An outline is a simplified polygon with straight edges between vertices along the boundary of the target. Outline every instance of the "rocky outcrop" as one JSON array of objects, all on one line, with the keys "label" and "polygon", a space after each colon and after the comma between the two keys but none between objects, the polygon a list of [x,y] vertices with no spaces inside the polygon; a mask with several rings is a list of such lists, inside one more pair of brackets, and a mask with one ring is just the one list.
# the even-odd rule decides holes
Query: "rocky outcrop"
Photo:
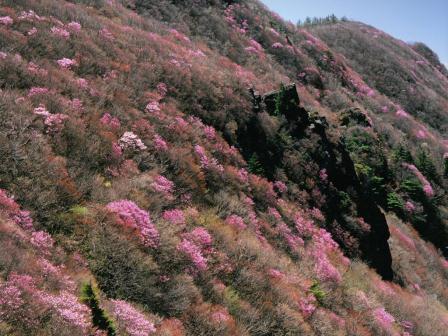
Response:
[{"label": "rocky outcrop", "polygon": [[[239,142],[246,157],[257,156],[266,176],[273,179],[278,170],[284,171],[288,178],[313,194],[320,193],[325,201],[309,200],[309,207],[318,206],[326,215],[326,229],[330,231],[350,257],[359,257],[369,263],[384,279],[392,279],[391,256],[388,244],[389,232],[386,220],[376,203],[363,189],[355,171],[354,163],[340,138],[330,133],[325,118],[318,116],[310,117],[307,111],[300,106],[300,101],[295,85],[291,84],[261,96],[252,89],[254,115],[239,136]],[[307,186],[306,179],[316,180],[315,187]]]}]

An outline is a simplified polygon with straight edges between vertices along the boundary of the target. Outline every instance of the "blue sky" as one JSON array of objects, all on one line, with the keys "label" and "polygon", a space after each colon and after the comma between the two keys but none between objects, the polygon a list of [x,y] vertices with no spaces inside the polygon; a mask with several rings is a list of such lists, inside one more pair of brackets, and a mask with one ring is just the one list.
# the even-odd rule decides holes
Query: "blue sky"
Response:
[{"label": "blue sky", "polygon": [[406,42],[422,41],[438,54],[440,59],[448,68],[448,0],[260,0],[285,19],[296,23],[299,19],[303,21],[308,16],[324,17],[332,13],[339,17],[345,16],[351,19],[369,24],[389,34]]}]

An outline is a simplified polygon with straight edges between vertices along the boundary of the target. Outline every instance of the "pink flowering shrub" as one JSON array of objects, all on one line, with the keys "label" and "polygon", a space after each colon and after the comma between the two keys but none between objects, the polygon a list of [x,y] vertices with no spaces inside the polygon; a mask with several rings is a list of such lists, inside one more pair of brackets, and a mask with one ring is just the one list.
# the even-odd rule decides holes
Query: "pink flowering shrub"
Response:
[{"label": "pink flowering shrub", "polygon": [[423,186],[423,190],[426,196],[429,197],[433,197],[435,193],[430,183],[426,178],[418,169],[415,165],[406,163],[403,163],[403,166],[413,172],[422,185]]},{"label": "pink flowering shrub", "polygon": [[204,133],[207,139],[212,140],[214,140],[216,137],[216,133],[215,129],[211,126],[205,126],[204,129]]},{"label": "pink flowering shrub", "polygon": [[182,235],[182,241],[178,244],[177,249],[182,253],[190,260],[194,267],[193,269],[190,269],[191,273],[194,274],[204,271],[208,268],[206,255],[212,251],[212,247],[211,246],[213,241],[212,237],[206,229],[201,227],[199,227],[194,229],[190,232]]},{"label": "pink flowering shrub", "polygon": [[224,323],[232,319],[231,315],[228,312],[226,308],[222,308],[220,309],[214,310],[211,315],[211,318],[214,322],[219,323]]},{"label": "pink flowering shrub", "polygon": [[280,49],[284,47],[282,43],[277,42],[271,45],[273,46],[270,46],[274,49]]},{"label": "pink flowering shrub", "polygon": [[274,184],[274,186],[280,194],[281,193],[285,193],[288,189],[286,185],[286,184],[281,181],[276,181]]},{"label": "pink flowering shrub", "polygon": [[303,237],[309,237],[313,235],[315,231],[315,228],[312,221],[307,219],[299,212],[298,211],[295,215],[294,222],[295,222],[295,226],[299,234]]},{"label": "pink flowering shrub", "polygon": [[413,202],[409,201],[408,200],[405,204],[405,209],[408,213],[413,214],[416,208]]},{"label": "pink flowering shrub", "polygon": [[20,289],[13,285],[8,283],[3,283],[5,284],[0,284],[0,321],[5,321],[9,320],[13,316],[9,316],[17,312],[21,306],[25,304],[25,302],[21,296],[22,294]]},{"label": "pink flowering shrub", "polygon": [[238,170],[237,175],[238,179],[243,183],[248,183],[249,181],[249,174],[247,170],[243,168],[242,168]]},{"label": "pink flowering shrub", "polygon": [[147,149],[147,147],[146,146],[138,136],[132,132],[128,131],[123,134],[118,143],[123,150],[138,151],[142,151]]},{"label": "pink flowering shrub", "polygon": [[185,216],[183,211],[179,209],[175,209],[171,210],[168,210],[164,211],[163,215],[163,219],[173,224],[180,225],[184,225],[185,223]]},{"label": "pink flowering shrub", "polygon": [[30,212],[25,210],[21,210],[16,213],[12,216],[13,221],[23,229],[27,231],[32,231],[34,230],[33,221]]},{"label": "pink flowering shrub", "polygon": [[299,308],[305,318],[307,318],[311,316],[315,311],[317,307],[316,306],[316,300],[314,296],[312,295],[308,295],[308,296],[301,298],[298,303],[299,304]]},{"label": "pink flowering shrub", "polygon": [[158,151],[162,151],[160,152],[166,151],[168,150],[168,146],[166,142],[160,135],[156,134],[154,136],[153,142],[154,148]]},{"label": "pink flowering shrub", "polygon": [[41,105],[37,106],[39,107],[34,108],[33,113],[37,115],[40,115],[45,117],[49,115],[50,115],[50,113],[46,108],[45,106]]},{"label": "pink flowering shrub", "polygon": [[387,312],[383,307],[379,307],[381,308],[376,308],[373,312],[373,317],[375,321],[382,329],[386,331],[390,331],[395,321],[394,317]]},{"label": "pink flowering shrub", "polygon": [[90,320],[90,309],[85,305],[80,303],[77,297],[71,293],[66,291],[62,291],[59,295],[55,295],[48,293],[42,293],[39,298],[46,304],[51,307],[54,314],[70,325],[80,329],[85,332],[89,329],[91,325]]},{"label": "pink flowering shrub", "polygon": [[245,223],[244,222],[243,218],[240,217],[240,216],[233,214],[229,216],[228,216],[225,221],[227,224],[239,230],[243,230],[247,227]]},{"label": "pink flowering shrub", "polygon": [[157,113],[161,111],[159,103],[157,101],[153,101],[153,102],[148,103],[145,108],[145,111],[149,113]]},{"label": "pink flowering shrub", "polygon": [[115,39],[114,35],[106,28],[103,28],[99,30],[99,34],[103,39],[112,41],[113,40]]},{"label": "pink flowering shrub", "polygon": [[156,332],[156,327],[155,329],[154,323],[150,322],[142,313],[135,309],[132,305],[125,301],[121,300],[111,300],[112,306],[111,313],[117,323],[118,330],[123,334],[131,336],[147,336]]},{"label": "pink flowering shrub", "polygon": [[60,37],[66,39],[68,39],[70,36],[70,32],[62,28],[56,27],[55,26],[51,28],[51,33],[55,36]]},{"label": "pink flowering shrub", "polygon": [[180,32],[175,29],[170,29],[169,32],[177,39],[181,41],[190,42],[190,40],[187,36]]},{"label": "pink flowering shrub", "polygon": [[34,95],[40,95],[47,94],[49,91],[49,89],[44,87],[33,87],[29,90],[28,97],[36,96]]},{"label": "pink flowering shrub", "polygon": [[224,171],[224,167],[214,158],[209,159],[209,158],[206,154],[205,150],[202,146],[198,145],[195,145],[194,148],[195,153],[196,153],[200,160],[201,167],[208,170],[215,171],[219,173],[221,173]]},{"label": "pink flowering shrub", "polygon": [[159,235],[157,230],[151,220],[148,212],[138,207],[134,202],[127,200],[119,200],[107,204],[106,208],[117,215],[122,225],[138,230],[141,241],[146,246],[153,248],[157,247],[159,243]]},{"label": "pink flowering shrub", "polygon": [[4,17],[0,17],[0,24],[5,25],[5,26],[12,25],[14,21],[13,20],[10,16],[2,16]]},{"label": "pink flowering shrub", "polygon": [[328,176],[327,171],[326,169],[323,169],[319,171],[319,177],[322,182],[326,182],[328,180]]},{"label": "pink flowering shrub", "polygon": [[49,254],[50,250],[53,246],[54,245],[54,241],[51,236],[47,233],[43,231],[36,231],[31,234],[31,238],[30,240],[31,244],[45,254]]},{"label": "pink flowering shrub", "polygon": [[81,89],[86,90],[89,88],[89,85],[87,80],[83,78],[78,78],[76,81],[76,83]]},{"label": "pink flowering shrub", "polygon": [[212,245],[213,241],[213,239],[209,232],[204,228],[202,227],[198,227],[194,229],[189,233],[183,235],[191,241],[202,247],[203,249],[208,248]]},{"label": "pink flowering shrub", "polygon": [[80,23],[73,21],[71,22],[66,25],[68,29],[69,29],[74,32],[80,32],[82,27]]},{"label": "pink flowering shrub", "polygon": [[51,319],[53,328],[58,328],[55,330],[66,330],[75,334],[80,334],[87,335],[91,331],[90,314],[90,309],[79,302],[77,297],[68,291],[62,291],[58,294],[49,293],[38,288],[35,280],[32,276],[24,274],[11,273],[6,283],[0,285],[0,320],[10,322],[16,327],[20,325],[25,326],[25,330],[37,330],[34,328],[39,328],[43,318],[48,322],[50,317]]},{"label": "pink flowering shrub", "polygon": [[0,190],[0,210],[6,211],[9,215],[14,214],[18,212],[20,208],[18,204],[15,202],[13,198],[8,196],[5,190],[1,189]]},{"label": "pink flowering shrub", "polygon": [[339,272],[331,263],[328,259],[327,255],[321,250],[316,249],[313,251],[313,255],[315,262],[314,268],[316,273],[318,277],[321,281],[331,281],[337,283],[341,282],[342,278]]},{"label": "pink flowering shrub", "polygon": [[168,88],[166,84],[162,82],[158,84],[156,88],[157,88],[157,91],[162,98],[165,97],[168,92]]},{"label": "pink flowering shrub", "polygon": [[46,116],[44,120],[44,124],[46,128],[46,133],[50,134],[54,134],[59,132],[62,131],[66,119],[68,119],[68,116],[64,114],[56,113],[58,114],[50,114]]},{"label": "pink flowering shrub", "polygon": [[249,42],[249,46],[245,48],[246,51],[254,54],[261,55],[264,51],[263,47],[256,41],[254,39],[250,39]]},{"label": "pink flowering shrub", "polygon": [[187,239],[182,239],[182,240],[177,247],[177,249],[188,257],[195,267],[197,271],[203,271],[207,270],[207,260],[203,255],[200,248],[195,244],[189,240]]},{"label": "pink flowering shrub", "polygon": [[72,67],[77,65],[77,62],[74,60],[66,58],[62,58],[62,59],[57,60],[57,64],[62,68],[65,69],[71,69]]},{"label": "pink flowering shrub", "polygon": [[403,110],[402,109],[398,109],[396,112],[396,116],[402,118],[408,118],[409,116],[409,114]]},{"label": "pink flowering shrub", "polygon": [[38,31],[36,27],[34,27],[30,29],[27,33],[28,36],[32,36],[36,35]]},{"label": "pink flowering shrub", "polygon": [[11,219],[20,227],[24,230],[30,232],[34,231],[33,221],[30,212],[25,210],[20,210],[20,206],[15,202],[13,198],[8,196],[4,190],[0,189],[0,212],[5,212],[8,216]]},{"label": "pink flowering shrub", "polygon": [[158,175],[150,185],[151,188],[155,191],[164,194],[165,196],[172,197],[172,194],[174,190],[174,183],[168,179],[161,175]]},{"label": "pink flowering shrub", "polygon": [[100,123],[114,130],[116,130],[120,128],[121,126],[120,120],[116,117],[112,117],[109,113],[104,113],[100,120]]}]

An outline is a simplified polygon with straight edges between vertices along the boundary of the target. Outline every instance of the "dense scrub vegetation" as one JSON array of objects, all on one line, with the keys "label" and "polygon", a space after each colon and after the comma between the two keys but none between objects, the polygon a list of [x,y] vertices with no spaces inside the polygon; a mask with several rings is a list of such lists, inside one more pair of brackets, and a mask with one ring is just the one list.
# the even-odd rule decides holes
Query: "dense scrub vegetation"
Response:
[{"label": "dense scrub vegetation", "polygon": [[448,111],[448,76],[434,53],[422,44],[407,45],[365,25],[331,18],[301,27],[286,22],[255,0],[240,1],[108,0],[43,1],[5,0],[0,5],[0,238],[0,335],[448,335],[447,195],[448,145],[446,138]]}]

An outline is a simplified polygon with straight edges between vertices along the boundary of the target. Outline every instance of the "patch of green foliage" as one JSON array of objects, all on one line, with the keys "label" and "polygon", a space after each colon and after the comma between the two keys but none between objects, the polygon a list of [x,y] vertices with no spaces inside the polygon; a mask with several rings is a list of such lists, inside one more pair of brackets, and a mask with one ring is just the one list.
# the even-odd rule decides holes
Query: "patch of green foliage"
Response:
[{"label": "patch of green foliage", "polygon": [[107,314],[100,306],[99,297],[99,290],[90,282],[84,284],[81,289],[81,301],[89,306],[90,310],[91,308],[93,326],[97,327],[98,329],[106,331],[108,336],[116,336],[116,329],[112,320]]}]

